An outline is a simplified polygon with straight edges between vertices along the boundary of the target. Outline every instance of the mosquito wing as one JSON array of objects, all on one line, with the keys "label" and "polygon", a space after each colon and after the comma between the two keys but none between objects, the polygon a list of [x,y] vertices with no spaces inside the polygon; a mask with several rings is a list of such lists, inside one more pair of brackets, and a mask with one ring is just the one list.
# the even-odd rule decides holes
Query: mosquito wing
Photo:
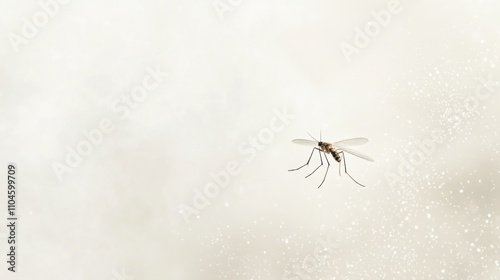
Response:
[{"label": "mosquito wing", "polygon": [[295,139],[293,140],[292,141],[292,142],[297,144],[311,146],[318,146],[318,142],[316,141],[304,139]]},{"label": "mosquito wing", "polygon": [[368,142],[368,139],[366,138],[350,138],[352,139],[348,139],[340,141],[333,143],[333,145],[337,146],[351,146],[360,145],[364,144]]},{"label": "mosquito wing", "polygon": [[353,155],[358,157],[369,161],[374,162],[374,160],[370,157],[361,153],[351,149],[344,146],[334,144],[334,147],[346,152]]}]

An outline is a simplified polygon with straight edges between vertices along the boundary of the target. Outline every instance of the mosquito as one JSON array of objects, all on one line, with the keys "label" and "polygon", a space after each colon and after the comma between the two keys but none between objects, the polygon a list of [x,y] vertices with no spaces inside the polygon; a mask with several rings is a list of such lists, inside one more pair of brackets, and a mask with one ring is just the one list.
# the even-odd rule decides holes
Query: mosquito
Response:
[{"label": "mosquito", "polygon": [[308,133],[314,140],[300,139],[295,139],[291,141],[297,144],[310,146],[314,146],[314,147],[307,162],[303,165],[299,167],[294,169],[290,169],[289,171],[295,171],[300,169],[305,166],[309,165],[309,163],[312,157],[313,153],[317,150],[320,157],[321,164],[308,175],[304,178],[307,178],[316,172],[323,164],[323,156],[325,157],[327,164],[327,168],[323,180],[318,187],[319,189],[324,182],[326,178],[330,165],[327,155],[331,154],[335,160],[339,163],[339,177],[341,174],[341,162],[343,162],[345,172],[354,182],[363,187],[365,186],[356,181],[347,171],[345,158],[344,153],[345,152],[366,160],[373,162],[374,160],[368,156],[353,150],[349,146],[363,145],[369,141],[365,138],[353,138],[331,143],[321,141],[321,133],[320,136],[320,142]]}]

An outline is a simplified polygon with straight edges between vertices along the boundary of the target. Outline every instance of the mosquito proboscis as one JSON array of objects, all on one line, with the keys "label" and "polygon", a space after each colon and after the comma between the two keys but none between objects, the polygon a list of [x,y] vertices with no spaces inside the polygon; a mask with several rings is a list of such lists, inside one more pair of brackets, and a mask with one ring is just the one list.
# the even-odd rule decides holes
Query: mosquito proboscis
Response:
[{"label": "mosquito proboscis", "polygon": [[343,162],[345,172],[354,182],[363,187],[365,186],[356,181],[347,171],[345,157],[344,152],[372,162],[375,161],[371,158],[350,148],[350,146],[362,145],[368,142],[368,139],[364,138],[353,138],[331,143],[321,141],[321,136],[319,141],[317,140],[309,134],[314,140],[302,139],[295,139],[291,142],[302,145],[313,146],[311,153],[307,162],[303,165],[299,167],[294,169],[290,169],[289,171],[295,171],[309,165],[309,163],[315,151],[317,150],[320,157],[320,165],[317,167],[308,175],[304,178],[307,178],[316,172],[323,165],[323,155],[326,160],[327,164],[327,168],[323,179],[321,183],[318,188],[322,186],[327,176],[330,165],[327,155],[331,154],[335,160],[339,163],[339,175],[341,175],[341,162]]}]

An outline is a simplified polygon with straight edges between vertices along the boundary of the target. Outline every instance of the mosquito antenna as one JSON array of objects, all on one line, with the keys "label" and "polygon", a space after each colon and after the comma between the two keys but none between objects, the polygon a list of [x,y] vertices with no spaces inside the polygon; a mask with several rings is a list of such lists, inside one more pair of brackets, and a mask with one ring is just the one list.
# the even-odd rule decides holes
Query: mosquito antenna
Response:
[{"label": "mosquito antenna", "polygon": [[322,141],[321,130],[320,131],[320,141]]},{"label": "mosquito antenna", "polygon": [[315,141],[319,142],[321,141],[319,141],[312,136],[312,135],[307,132],[309,136],[315,140]]}]

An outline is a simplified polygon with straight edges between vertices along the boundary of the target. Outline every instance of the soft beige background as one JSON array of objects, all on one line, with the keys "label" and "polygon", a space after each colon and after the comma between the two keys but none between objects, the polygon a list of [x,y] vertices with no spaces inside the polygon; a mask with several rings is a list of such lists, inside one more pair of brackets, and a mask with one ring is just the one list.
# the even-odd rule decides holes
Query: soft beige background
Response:
[{"label": "soft beige background", "polygon": [[[21,32],[24,17],[29,19],[41,9],[39,1],[0,1],[0,129],[1,189],[0,209],[6,209],[6,163],[13,161],[19,166],[19,192],[18,273],[6,272],[6,226],[0,226],[0,279],[101,279],[105,280],[198,279],[500,279],[499,137],[500,73],[499,69],[500,3],[496,1],[401,1],[403,10],[348,62],[339,47],[343,42],[353,44],[354,33],[373,19],[370,12],[386,9],[388,1],[307,1],[221,0],[234,6],[220,18],[211,1],[142,1],[68,1],[36,35],[15,52],[7,34]],[[325,169],[307,179],[302,178],[318,164],[316,155],[310,167],[291,174],[287,170],[305,163],[311,149],[291,143],[291,139],[318,136],[321,129],[323,140],[332,141],[363,136],[371,141],[358,149],[377,159],[373,164],[348,155],[347,162],[351,175],[368,186],[362,189],[345,176],[339,177],[335,161],[324,185],[317,190]],[[195,193],[211,181],[210,173],[223,171],[232,160],[238,163],[240,172],[188,225],[181,214],[181,205],[191,205]],[[52,166],[54,162],[64,163],[68,147],[74,149],[85,137],[82,131],[96,129],[103,118],[109,118],[115,126],[81,163],[59,181]],[[415,143],[429,138],[431,129],[444,131],[447,137],[413,172],[391,187],[386,177],[397,173],[400,160],[416,150]],[[170,75],[123,119],[112,110],[113,102],[127,96],[155,66]],[[268,129],[276,111],[284,108],[295,117],[251,158],[240,149],[247,147],[249,139]],[[490,76],[496,90],[469,112],[462,105],[481,83],[478,78]],[[302,272],[320,244],[318,240],[330,240],[326,263],[299,275],[290,272],[294,266]]]}]

